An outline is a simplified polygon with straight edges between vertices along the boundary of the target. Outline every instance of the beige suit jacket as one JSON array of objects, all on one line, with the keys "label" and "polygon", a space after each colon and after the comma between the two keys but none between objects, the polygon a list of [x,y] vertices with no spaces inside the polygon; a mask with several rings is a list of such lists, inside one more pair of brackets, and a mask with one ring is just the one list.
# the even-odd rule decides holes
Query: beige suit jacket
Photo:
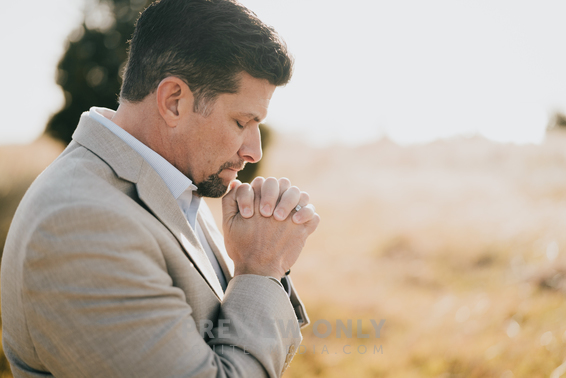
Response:
[{"label": "beige suit jacket", "polygon": [[5,245],[1,271],[3,345],[15,377],[279,377],[287,367],[301,341],[299,325],[309,322],[294,288],[291,297],[275,282],[265,277],[251,275],[233,276],[232,264],[224,248],[223,240],[206,205],[201,206],[197,218],[229,282],[225,293],[204,251],[164,182],[142,157],[106,128],[84,113],[71,143],[58,159],[40,175],[27,192],[16,213]]}]

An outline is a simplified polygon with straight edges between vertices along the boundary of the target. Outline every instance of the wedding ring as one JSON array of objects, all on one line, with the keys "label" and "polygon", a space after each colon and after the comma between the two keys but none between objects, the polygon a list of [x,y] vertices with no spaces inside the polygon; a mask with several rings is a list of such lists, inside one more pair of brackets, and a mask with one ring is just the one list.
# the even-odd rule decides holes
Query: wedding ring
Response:
[{"label": "wedding ring", "polygon": [[297,205],[295,208],[295,212],[296,210],[297,212],[303,207],[301,205]]}]

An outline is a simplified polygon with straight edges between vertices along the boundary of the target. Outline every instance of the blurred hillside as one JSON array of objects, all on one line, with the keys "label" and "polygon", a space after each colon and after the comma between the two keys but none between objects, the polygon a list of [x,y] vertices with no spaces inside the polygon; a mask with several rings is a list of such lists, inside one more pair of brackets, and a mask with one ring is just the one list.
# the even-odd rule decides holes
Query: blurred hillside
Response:
[{"label": "blurred hillside", "polygon": [[[566,345],[566,225],[566,131],[555,130],[549,133],[545,142],[538,146],[500,145],[478,138],[448,140],[419,146],[401,147],[386,140],[356,148],[338,146],[322,149],[312,149],[300,144],[297,137],[277,136],[261,170],[264,175],[289,177],[295,185],[308,192],[323,220],[291,273],[313,320],[324,319],[330,321],[353,319],[355,337],[357,319],[361,319],[364,333],[371,333],[370,319],[387,319],[379,338],[337,339],[333,334],[327,338],[315,337],[312,326],[305,330],[302,353],[296,356],[285,377],[549,377],[564,361]],[[25,147],[0,146],[0,208],[4,213],[13,208],[26,184],[26,180],[53,159],[60,146],[48,144]],[[209,200],[217,217],[220,213],[219,200]],[[383,353],[373,354],[374,346],[382,347]]]},{"label": "blurred hillside", "polygon": [[[296,138],[280,139],[269,154],[264,172],[277,177],[286,176],[309,194],[323,220],[293,269],[293,277],[310,312],[311,320],[324,319],[335,325],[336,319],[353,319],[355,337],[357,319],[363,320],[364,333],[373,332],[368,319],[387,319],[379,339],[316,338],[311,326],[304,331],[303,354],[297,355],[286,376],[291,377],[547,377],[564,362],[566,347],[566,231],[566,133],[558,130],[549,133],[545,143],[539,146],[500,145],[478,138],[442,141],[420,146],[400,147],[386,140],[355,149],[337,147],[315,150],[299,145]],[[383,347],[383,354],[373,352],[375,345]]]},{"label": "blurred hillside", "polygon": [[40,138],[33,143],[28,145],[0,145],[0,257],[5,243],[5,239],[10,222],[20,200],[29,186],[39,173],[45,169],[62,151],[64,147],[63,144],[51,138],[45,136]]}]

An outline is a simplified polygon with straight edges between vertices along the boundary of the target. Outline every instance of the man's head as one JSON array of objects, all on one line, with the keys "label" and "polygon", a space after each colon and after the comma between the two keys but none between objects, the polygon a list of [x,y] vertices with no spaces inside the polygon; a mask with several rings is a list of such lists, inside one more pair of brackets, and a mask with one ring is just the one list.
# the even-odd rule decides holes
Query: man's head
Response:
[{"label": "man's head", "polygon": [[276,86],[284,85],[290,80],[293,62],[284,43],[273,29],[260,21],[251,11],[231,0],[161,0],[150,5],[139,18],[130,45],[129,57],[120,96],[122,105],[149,102],[155,105],[164,128],[142,140],[191,179],[198,186],[198,194],[210,197],[220,197],[225,193],[229,184],[246,162],[257,162],[261,157],[261,145],[258,125],[265,118],[271,96]]},{"label": "man's head", "polygon": [[138,20],[130,45],[129,56],[120,97],[130,102],[138,102],[156,90],[161,80],[169,76],[175,76],[181,79],[189,86],[195,97],[194,110],[206,115],[209,107],[220,93],[236,93],[239,87],[238,76],[239,72],[246,72],[257,79],[266,79],[271,84],[277,86],[285,85],[291,78],[293,61],[288,52],[285,44],[274,30],[259,20],[256,15],[235,1],[227,0],[162,0],[152,4],[143,12]]}]

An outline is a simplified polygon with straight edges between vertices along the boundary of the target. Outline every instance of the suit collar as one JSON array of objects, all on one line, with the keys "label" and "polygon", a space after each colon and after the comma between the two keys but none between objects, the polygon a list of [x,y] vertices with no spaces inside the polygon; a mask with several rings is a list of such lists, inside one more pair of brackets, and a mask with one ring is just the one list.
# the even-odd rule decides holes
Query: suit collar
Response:
[{"label": "suit collar", "polygon": [[90,118],[87,113],[83,113],[78,126],[73,136],[74,140],[97,155],[113,169],[117,176],[136,185],[139,198],[143,201],[157,219],[164,224],[180,243],[184,251],[221,301],[224,294],[215,272],[209,260],[181,211],[175,199],[161,178],[157,173],[140,155],[104,126]]},{"label": "suit collar", "polygon": [[113,110],[103,108],[91,107],[89,113],[89,117],[104,126],[123,141],[141,156],[159,175],[163,180],[177,201],[183,192],[197,189],[190,179],[181,172],[173,165],[163,157],[122,128],[113,122],[111,118],[117,113]]},{"label": "suit collar", "polygon": [[72,137],[77,142],[96,154],[112,168],[118,177],[133,183],[138,181],[140,173],[144,160],[141,156],[108,129],[88,116],[88,112],[84,112],[81,116],[79,123]]}]

